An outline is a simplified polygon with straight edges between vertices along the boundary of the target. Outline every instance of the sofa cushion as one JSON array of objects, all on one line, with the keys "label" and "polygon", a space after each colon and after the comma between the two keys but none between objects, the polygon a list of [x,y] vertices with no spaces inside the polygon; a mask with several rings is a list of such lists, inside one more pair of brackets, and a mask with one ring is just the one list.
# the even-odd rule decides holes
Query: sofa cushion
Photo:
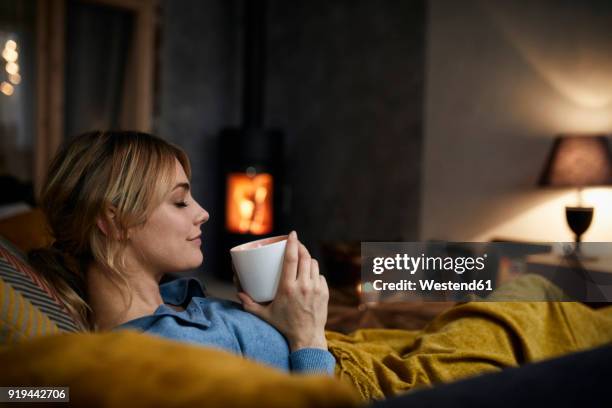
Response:
[{"label": "sofa cushion", "polygon": [[[0,278],[1,282],[0,301],[0,331],[4,332],[3,341],[15,341],[27,337],[35,336],[58,330],[65,331],[78,331],[78,325],[62,304],[56,294],[42,281],[28,264],[23,254],[6,240],[0,237]],[[44,320],[41,316],[47,317]],[[51,326],[48,321],[52,322]]]},{"label": "sofa cushion", "polygon": [[0,220],[0,235],[9,241],[22,252],[27,253],[30,249],[45,247],[52,244],[53,238],[48,229],[45,216],[40,209],[36,208],[29,211],[23,212]]},{"label": "sofa cushion", "polygon": [[0,277],[0,344],[8,344],[18,342],[29,338],[61,332],[55,323],[48,318],[39,308],[35,306],[18,291],[8,284]]}]

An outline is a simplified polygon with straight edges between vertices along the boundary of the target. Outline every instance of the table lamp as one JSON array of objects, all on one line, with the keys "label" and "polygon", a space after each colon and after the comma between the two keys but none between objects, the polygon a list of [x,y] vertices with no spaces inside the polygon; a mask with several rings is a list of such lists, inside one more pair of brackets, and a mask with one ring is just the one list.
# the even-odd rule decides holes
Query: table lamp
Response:
[{"label": "table lamp", "polygon": [[612,185],[612,159],[607,138],[602,135],[563,135],[556,138],[548,157],[539,181],[539,186],[562,187],[575,187],[578,191],[578,205],[565,208],[567,222],[570,228],[575,233],[576,254],[580,254],[580,247],[581,237],[591,224],[594,211],[593,207],[583,207],[581,191],[583,187]]}]

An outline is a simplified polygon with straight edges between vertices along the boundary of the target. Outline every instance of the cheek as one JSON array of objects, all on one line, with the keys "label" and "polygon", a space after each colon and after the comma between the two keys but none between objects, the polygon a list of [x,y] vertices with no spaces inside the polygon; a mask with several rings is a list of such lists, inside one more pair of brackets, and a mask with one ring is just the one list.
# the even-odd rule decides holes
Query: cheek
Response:
[{"label": "cheek", "polygon": [[179,210],[173,209],[169,205],[153,213],[150,219],[147,223],[147,235],[157,237],[161,242],[170,243],[180,238],[186,239],[189,235],[190,225],[188,217]]},{"label": "cheek", "polygon": [[169,211],[151,218],[149,223],[134,240],[134,244],[140,248],[144,263],[150,265],[153,269],[169,272],[196,268],[204,261],[200,245],[187,240],[195,230],[192,223],[181,213]]},{"label": "cheek", "polygon": [[175,213],[170,216],[166,217],[163,223],[158,224],[161,228],[158,232],[160,238],[156,242],[155,249],[157,252],[158,264],[167,271],[179,271],[188,269],[197,268],[202,262],[203,258],[201,246],[191,241],[187,241],[194,233],[194,228],[193,224],[184,213]]},{"label": "cheek", "polygon": [[200,245],[187,240],[183,237],[168,243],[164,248],[160,248],[159,255],[164,257],[158,260],[160,265],[165,271],[169,272],[173,271],[178,272],[199,267],[204,259]]}]

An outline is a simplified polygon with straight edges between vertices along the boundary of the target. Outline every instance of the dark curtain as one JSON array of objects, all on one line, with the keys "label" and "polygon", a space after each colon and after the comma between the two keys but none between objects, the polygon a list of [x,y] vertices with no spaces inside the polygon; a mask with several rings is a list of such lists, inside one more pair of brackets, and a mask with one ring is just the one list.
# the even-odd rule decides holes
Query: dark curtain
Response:
[{"label": "dark curtain", "polygon": [[70,137],[89,130],[118,129],[121,109],[125,74],[132,37],[134,22],[134,16],[131,11],[118,8],[75,1],[67,1],[66,60],[66,97],[65,122],[66,136]]}]

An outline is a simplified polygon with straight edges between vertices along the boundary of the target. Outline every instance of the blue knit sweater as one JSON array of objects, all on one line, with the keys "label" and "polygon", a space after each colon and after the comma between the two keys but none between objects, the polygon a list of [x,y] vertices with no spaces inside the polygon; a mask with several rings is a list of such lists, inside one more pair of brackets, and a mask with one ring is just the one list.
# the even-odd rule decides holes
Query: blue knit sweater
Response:
[{"label": "blue knit sweater", "polygon": [[[206,297],[200,282],[194,278],[181,278],[161,285],[160,292],[164,303],[157,308],[153,314],[135,319],[118,326],[113,330],[124,329],[136,329],[147,333],[181,341],[190,342],[223,349],[286,371],[334,374],[335,360],[329,351],[316,348],[306,348],[291,352],[286,339],[277,329],[254,315],[245,311],[239,303]],[[177,305],[187,305],[184,311],[177,311],[166,304]]]}]

